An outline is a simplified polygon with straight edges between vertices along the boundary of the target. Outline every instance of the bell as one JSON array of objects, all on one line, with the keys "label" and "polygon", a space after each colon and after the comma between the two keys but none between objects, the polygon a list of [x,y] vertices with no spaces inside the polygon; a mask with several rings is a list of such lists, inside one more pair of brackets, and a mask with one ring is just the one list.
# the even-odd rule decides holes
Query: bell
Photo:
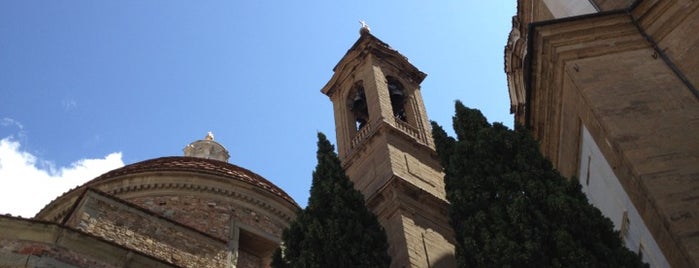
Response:
[{"label": "bell", "polygon": [[393,84],[389,84],[389,90],[391,97],[403,97],[404,95],[403,90],[400,89],[397,85]]},{"label": "bell", "polygon": [[363,92],[359,91],[354,98],[352,104],[351,110],[356,111],[361,111],[364,109],[366,109],[366,101]]}]

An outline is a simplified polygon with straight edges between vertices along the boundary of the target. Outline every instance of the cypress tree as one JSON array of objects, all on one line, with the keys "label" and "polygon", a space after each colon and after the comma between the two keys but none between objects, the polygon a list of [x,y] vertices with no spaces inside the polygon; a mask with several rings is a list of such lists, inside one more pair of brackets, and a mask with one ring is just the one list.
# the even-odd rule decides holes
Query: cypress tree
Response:
[{"label": "cypress tree", "polygon": [[539,151],[538,144],[524,128],[517,126],[514,131],[499,123],[489,124],[479,110],[466,108],[462,103],[457,101],[453,123],[457,139],[451,137],[436,123],[432,122],[434,139],[441,162],[444,168],[447,197],[450,203],[450,222],[456,234],[456,256],[459,267],[645,267],[639,256],[624,247],[618,232],[614,231],[612,222],[587,201],[577,180],[563,178]]},{"label": "cypress tree", "polygon": [[387,252],[388,246],[386,234],[375,216],[365,205],[363,195],[358,191],[354,189],[353,184],[346,175],[336,154],[334,149],[323,133],[318,133],[317,165],[315,169],[307,207],[299,212],[298,216],[283,233],[283,247],[277,250],[273,259],[272,266],[277,268],[286,267],[389,267],[390,259]]}]

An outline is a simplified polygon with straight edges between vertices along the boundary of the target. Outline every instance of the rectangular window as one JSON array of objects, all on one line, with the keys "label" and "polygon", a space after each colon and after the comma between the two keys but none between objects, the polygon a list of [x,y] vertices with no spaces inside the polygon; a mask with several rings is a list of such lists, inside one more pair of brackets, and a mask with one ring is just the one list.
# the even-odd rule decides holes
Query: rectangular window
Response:
[{"label": "rectangular window", "polygon": [[590,173],[591,157],[589,154],[588,157],[586,171],[586,185],[589,186],[590,180]]}]

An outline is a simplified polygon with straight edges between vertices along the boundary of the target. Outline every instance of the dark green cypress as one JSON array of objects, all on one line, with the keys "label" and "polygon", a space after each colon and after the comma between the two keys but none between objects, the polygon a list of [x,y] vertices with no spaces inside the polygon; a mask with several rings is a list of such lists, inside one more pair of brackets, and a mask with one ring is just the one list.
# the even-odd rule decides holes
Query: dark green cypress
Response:
[{"label": "dark green cypress", "polygon": [[645,267],[638,255],[625,248],[611,221],[603,216],[600,211],[589,203],[576,179],[569,180],[561,176],[539,151],[538,144],[524,128],[518,126],[514,131],[499,123],[489,124],[480,111],[468,108],[456,101],[456,113],[453,122],[457,139],[448,136],[440,126],[432,122],[434,139],[441,162],[444,168],[447,197],[450,203],[450,222],[456,233],[456,256],[459,267]]},{"label": "dark green cypress", "polygon": [[388,267],[391,263],[387,252],[388,246],[386,234],[375,216],[365,205],[363,195],[358,191],[354,189],[353,184],[346,175],[336,154],[334,149],[323,133],[318,133],[318,146],[317,157],[318,163],[315,169],[307,207],[300,212],[295,220],[283,234],[283,249],[276,251],[272,265],[274,267],[302,267],[306,268],[321,267]]}]

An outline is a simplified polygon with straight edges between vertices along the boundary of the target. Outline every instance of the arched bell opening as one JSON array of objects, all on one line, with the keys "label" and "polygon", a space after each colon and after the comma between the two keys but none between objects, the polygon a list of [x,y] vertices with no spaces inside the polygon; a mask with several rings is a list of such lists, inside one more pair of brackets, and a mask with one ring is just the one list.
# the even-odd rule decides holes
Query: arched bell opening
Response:
[{"label": "arched bell opening", "polygon": [[404,122],[407,122],[406,110],[405,106],[406,102],[406,97],[404,88],[402,84],[395,78],[391,76],[387,76],[386,79],[392,107],[393,115],[396,120],[400,120]]},{"label": "arched bell opening", "polygon": [[363,81],[359,81],[355,82],[348,96],[348,105],[353,117],[354,117],[355,125],[356,130],[360,130],[366,125],[369,120],[369,116],[367,103],[365,91],[363,85]]}]

